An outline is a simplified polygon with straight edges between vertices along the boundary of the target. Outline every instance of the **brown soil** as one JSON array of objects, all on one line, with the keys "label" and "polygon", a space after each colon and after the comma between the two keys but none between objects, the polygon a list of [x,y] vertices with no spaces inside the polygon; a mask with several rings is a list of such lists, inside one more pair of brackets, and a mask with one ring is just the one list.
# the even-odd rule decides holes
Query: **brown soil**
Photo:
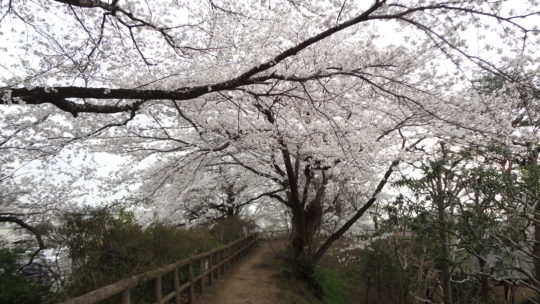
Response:
[{"label": "brown soil", "polygon": [[239,262],[231,272],[222,279],[218,280],[197,303],[206,304],[275,304],[280,302],[279,297],[280,291],[277,285],[279,281],[279,271],[270,265],[276,258],[276,243],[263,242],[247,256]]}]

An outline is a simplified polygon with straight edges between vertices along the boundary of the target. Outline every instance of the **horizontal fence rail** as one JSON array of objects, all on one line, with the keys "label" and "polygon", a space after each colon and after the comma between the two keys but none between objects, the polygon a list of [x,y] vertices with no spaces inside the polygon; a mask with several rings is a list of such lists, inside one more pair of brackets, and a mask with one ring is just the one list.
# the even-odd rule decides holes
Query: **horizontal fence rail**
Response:
[{"label": "horizontal fence rail", "polygon": [[[67,300],[62,304],[85,304],[96,303],[119,296],[119,302],[123,304],[131,304],[132,289],[154,280],[153,299],[155,304],[163,304],[170,303],[181,304],[185,303],[194,304],[196,293],[200,294],[204,293],[205,287],[211,285],[215,279],[225,274],[232,264],[247,254],[258,242],[258,234],[253,234],[245,238],[226,245],[176,262],[144,273],[121,280],[117,282],[87,293],[78,297]],[[164,295],[163,277],[172,275],[172,290]]]}]

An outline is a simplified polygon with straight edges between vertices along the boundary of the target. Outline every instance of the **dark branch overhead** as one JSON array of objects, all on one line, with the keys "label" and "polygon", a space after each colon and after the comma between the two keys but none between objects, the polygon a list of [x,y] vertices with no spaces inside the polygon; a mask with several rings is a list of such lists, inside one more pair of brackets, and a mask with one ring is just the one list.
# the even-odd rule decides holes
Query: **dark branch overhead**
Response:
[{"label": "dark branch overhead", "polygon": [[[450,6],[446,4],[438,4],[408,8],[402,7],[400,11],[390,14],[375,14],[378,10],[386,5],[386,0],[376,0],[367,10],[353,18],[329,28],[287,49],[259,65],[254,66],[236,77],[218,83],[182,88],[174,90],[149,90],[114,88],[91,88],[71,86],[67,87],[38,87],[30,89],[22,88],[0,88],[0,96],[10,95],[12,100],[0,100],[0,104],[44,104],[49,103],[75,116],[84,112],[105,114],[137,111],[144,102],[150,100],[190,100],[214,92],[237,89],[243,86],[262,83],[267,80],[273,79],[283,81],[301,82],[310,80],[339,75],[347,75],[347,72],[338,71],[333,73],[316,73],[310,77],[284,76],[271,72],[272,68],[284,60],[293,56],[320,41],[342,30],[366,21],[395,19],[404,20],[405,16],[409,16],[421,12],[440,10],[452,10],[475,15],[494,18],[500,22],[505,22],[526,32],[531,31],[520,26],[513,20],[519,17],[526,17],[539,13],[535,12],[524,16],[501,17],[494,14],[457,6]],[[131,13],[117,5],[116,0],[111,4],[97,0],[54,0],[57,2],[84,8],[95,8],[102,9],[112,14],[119,12],[141,25],[149,27],[162,33],[169,45],[175,47],[171,37],[166,32],[166,28],[160,28],[136,17]],[[74,102],[70,98],[116,100],[112,104],[97,104],[89,102]],[[497,73],[503,73],[475,57],[464,55],[482,68]],[[117,104],[117,99],[130,100],[136,100],[134,103]],[[441,38],[441,42],[455,48],[451,43]],[[256,76],[264,72],[268,75]],[[387,6],[395,6],[391,4]]]},{"label": "dark branch overhead", "polygon": [[[73,87],[39,87],[31,89],[21,88],[8,89],[10,88],[0,89],[0,95],[11,94],[12,99],[16,97],[20,98],[22,102],[15,100],[10,101],[0,100],[0,104],[13,103],[40,104],[50,103],[67,112],[71,113],[75,116],[81,112],[104,113],[114,113],[137,110],[142,103],[141,101],[161,99],[184,100],[193,99],[208,93],[232,89],[242,86],[258,83],[273,77],[271,76],[251,78],[257,74],[268,70],[287,58],[292,56],[312,45],[344,29],[369,19],[369,15],[382,6],[385,1],[377,1],[366,11],[354,18],[330,28],[286,50],[269,60],[248,70],[236,77],[219,83],[193,87],[182,88],[175,91],[157,90],[117,89]],[[119,99],[142,100],[130,105],[99,105],[88,103],[76,103],[65,99],[67,98]],[[102,1],[82,1],[58,1],[85,7],[102,7]]]}]

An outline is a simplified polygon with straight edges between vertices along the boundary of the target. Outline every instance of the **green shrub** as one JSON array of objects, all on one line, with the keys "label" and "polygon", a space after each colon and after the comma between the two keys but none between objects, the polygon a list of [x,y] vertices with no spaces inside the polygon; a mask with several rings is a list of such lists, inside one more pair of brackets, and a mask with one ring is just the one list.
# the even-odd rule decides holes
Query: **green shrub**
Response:
[{"label": "green shrub", "polygon": [[[132,214],[122,209],[106,208],[86,208],[78,212],[64,215],[63,223],[58,232],[62,237],[64,245],[69,249],[69,254],[72,261],[72,273],[63,292],[65,297],[74,297],[130,276],[142,273],[173,262],[217,247],[219,243],[216,238],[204,230],[196,229],[188,230],[162,223],[156,223],[146,228],[135,222]],[[133,297],[137,297],[136,291]]]},{"label": "green shrub", "polygon": [[313,291],[313,287],[308,286],[308,282],[300,281],[291,276],[287,276],[287,278],[283,278],[280,284],[284,297],[282,303],[287,304],[291,303],[300,304],[341,304],[348,303],[351,295],[349,286],[346,277],[341,269],[329,268],[323,266],[317,268],[315,272],[315,278],[323,291],[322,299],[317,298]]},{"label": "green shrub", "polygon": [[347,277],[341,268],[335,268],[325,267],[325,264],[316,269],[316,277],[319,283],[323,290],[324,297],[322,303],[327,304],[334,304],[347,303],[349,299],[350,295],[348,284],[346,280]]},{"label": "green shrub", "polygon": [[21,304],[36,304],[43,303],[49,294],[49,286],[38,282],[34,282],[25,278],[18,273],[19,266],[18,261],[18,255],[15,251],[5,248],[0,248],[0,303]]},{"label": "green shrub", "polygon": [[[300,279],[293,274],[298,265],[293,265],[285,257],[289,255],[284,251],[282,255],[282,260],[276,262],[273,266],[281,271],[280,282],[283,298],[280,304],[339,304],[348,303],[351,297],[354,282],[351,278],[350,269],[343,265],[340,265],[333,256],[326,256],[316,265],[311,264],[304,267],[308,268],[313,270],[309,278]],[[312,263],[312,261],[306,260],[305,263]]]}]

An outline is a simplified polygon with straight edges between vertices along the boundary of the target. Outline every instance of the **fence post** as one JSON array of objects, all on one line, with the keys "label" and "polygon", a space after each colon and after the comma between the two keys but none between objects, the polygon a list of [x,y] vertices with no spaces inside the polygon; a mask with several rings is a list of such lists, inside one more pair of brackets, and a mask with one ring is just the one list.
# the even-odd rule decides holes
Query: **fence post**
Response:
[{"label": "fence post", "polygon": [[159,276],[155,278],[154,290],[155,298],[155,302],[157,303],[161,303],[162,297],[162,277],[160,274]]},{"label": "fence post", "polygon": [[[216,249],[188,258],[179,261],[173,264],[163,266],[164,269],[158,268],[102,287],[78,297],[67,300],[64,304],[81,303],[93,303],[97,301],[103,301],[115,296],[120,296],[121,304],[131,304],[131,289],[144,283],[154,280],[154,302],[157,304],[164,304],[163,291],[163,276],[172,272],[173,276],[174,294],[166,294],[167,298],[175,298],[174,303],[178,304],[183,302],[184,298],[183,292],[179,292],[182,283],[180,274],[188,267],[189,283],[188,285],[189,289],[188,295],[190,304],[195,303],[197,284],[200,284],[200,292],[204,293],[205,288],[226,273],[232,264],[247,254],[248,250],[252,248],[256,239],[255,235],[251,235],[245,238]],[[200,272],[194,272],[194,269],[200,261]],[[181,265],[179,269],[177,265]],[[209,281],[207,284],[205,280]]]},{"label": "fence post", "polygon": [[237,255],[235,253],[237,249],[235,248],[237,248],[237,244],[234,245],[230,248],[231,252],[230,251],[231,259],[231,264],[230,262],[229,266],[232,267],[232,264],[236,262],[236,259]]},{"label": "fence post", "polygon": [[226,261],[228,261],[225,264],[225,270],[228,270],[229,269],[230,257],[230,248],[228,248],[230,247],[226,248],[224,252]]},{"label": "fence post", "polygon": [[208,266],[209,273],[208,276],[209,285],[210,287],[213,283],[213,269],[212,271],[213,265],[213,254],[210,254],[207,258],[208,264],[207,262]]},{"label": "fence post", "polygon": [[220,260],[221,266],[220,264],[221,275],[223,276],[225,272],[225,261],[224,263],[225,259],[224,250],[225,249],[220,250]]},{"label": "fence post", "polygon": [[130,304],[131,302],[130,297],[131,299],[131,289],[129,288],[125,290],[124,290],[121,295],[121,303],[124,304]]},{"label": "fence post", "polygon": [[193,267],[192,262],[189,262],[188,267],[188,274],[190,283],[189,288],[189,304],[194,304],[195,302],[195,285],[194,278]]},{"label": "fence post", "polygon": [[205,258],[201,258],[200,261],[201,276],[200,281],[200,289],[202,295],[204,293],[205,285],[205,262]]},{"label": "fence post", "polygon": [[179,279],[179,273],[178,268],[175,268],[173,271],[173,279],[174,289],[176,293],[175,296],[175,304],[181,304],[181,298],[179,290],[179,284],[180,286]]},{"label": "fence post", "polygon": [[215,280],[219,279],[219,269],[218,267],[219,263],[218,256],[218,252],[214,252],[212,256],[213,256],[213,261],[214,259],[213,266],[213,271],[214,278]]}]

